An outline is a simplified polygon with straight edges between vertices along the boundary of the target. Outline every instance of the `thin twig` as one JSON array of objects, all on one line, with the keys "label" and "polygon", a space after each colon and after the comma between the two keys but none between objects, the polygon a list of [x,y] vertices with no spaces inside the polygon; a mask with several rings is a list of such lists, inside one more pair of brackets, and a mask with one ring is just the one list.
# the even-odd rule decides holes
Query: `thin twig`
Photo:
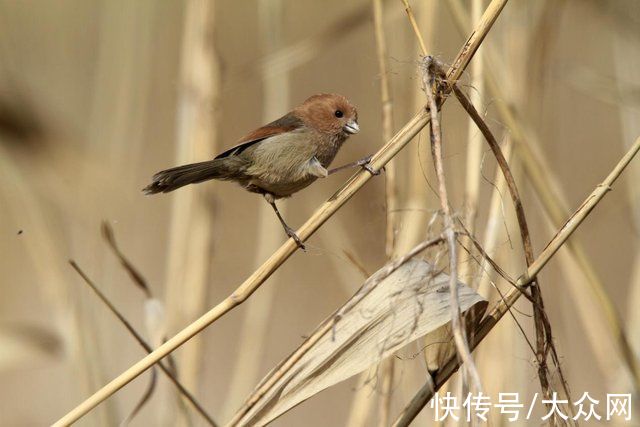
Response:
[{"label": "thin twig", "polygon": [[[153,349],[135,329],[131,324],[93,282],[77,264],[74,260],[69,260],[70,264],[74,269],[107,307],[118,319],[125,327],[138,343],[147,353],[151,353]],[[161,361],[157,365],[167,376],[180,392],[193,406],[196,410],[206,421],[210,425],[215,427],[217,425],[210,415],[206,411],[198,402],[194,396],[185,388],[175,376],[170,368],[167,368]]]},{"label": "thin twig", "polygon": [[[459,220],[458,221],[459,226],[463,228],[463,231],[458,233],[464,235],[470,241],[481,256],[492,268],[495,271],[507,282],[511,284],[512,286],[516,286],[516,281],[509,276],[506,271],[503,270],[490,256],[485,250],[475,237],[465,228],[463,222]],[[524,295],[527,299],[533,302],[532,298],[526,291],[526,289],[518,288]]]},{"label": "thin twig", "polygon": [[[439,106],[435,98],[433,90],[438,91],[439,87],[436,83],[436,75],[433,71],[434,67],[433,58],[427,55],[427,51],[421,34],[407,0],[403,0],[408,18],[412,26],[415,35],[420,45],[422,53],[425,57],[422,67],[424,88],[427,98],[431,121],[431,145],[438,183],[438,192],[444,219],[444,233],[448,242],[449,252],[450,296],[451,314],[451,328],[458,355],[465,364],[465,370],[470,376],[476,391],[480,392],[482,388],[480,378],[469,348],[466,335],[462,325],[457,286],[457,269],[456,236],[446,187],[444,170],[442,160],[442,150],[441,133],[438,116]],[[487,13],[496,2],[492,2],[483,16],[483,20],[487,18]]]},{"label": "thin twig", "polygon": [[457,254],[456,235],[446,185],[446,181],[443,163],[441,132],[438,114],[439,107],[433,92],[437,93],[440,86],[436,80],[435,65],[432,57],[426,57],[423,64],[424,82],[425,93],[427,97],[429,110],[431,117],[430,125],[431,133],[431,146],[438,184],[438,190],[444,226],[443,234],[445,235],[448,244],[449,270],[450,279],[449,283],[451,314],[451,329],[458,354],[464,366],[477,393],[480,393],[482,389],[479,374],[470,352],[465,331],[462,324],[457,283]]},{"label": "thin twig", "polygon": [[[517,281],[518,287],[525,287],[534,280],[542,269],[579,226],[595,207],[611,189],[613,184],[640,149],[640,138],[638,138],[630,149],[618,163],[602,183],[595,188],[578,209],[574,212],[551,240],[535,261],[529,266],[527,270]],[[394,427],[407,426],[417,415],[439,389],[459,367],[460,363],[455,357],[451,357],[435,374],[433,382],[425,383],[399,415],[393,425]],[[488,334],[520,296],[522,292],[512,287],[505,295],[503,300],[498,303],[477,327],[475,332],[470,338],[471,349],[475,348]]]},{"label": "thin twig", "polygon": [[[534,263],[534,257],[530,234],[521,199],[512,173],[496,139],[483,119],[465,94],[454,83],[453,90],[460,103],[481,131],[491,149],[502,172],[514,206],[523,244],[527,267]],[[560,365],[555,347],[550,323],[547,316],[538,282],[535,280],[531,282],[531,295],[534,301],[534,320],[536,332],[536,355],[538,366],[538,375],[545,397],[549,401],[552,392],[548,377],[547,358],[550,351],[560,378],[563,390],[569,401],[567,407],[572,413],[572,407],[566,381]],[[556,418],[556,412],[553,417]]]},{"label": "thin twig", "polygon": [[[480,193],[480,186],[482,174],[482,160],[483,156],[481,135],[479,135],[472,120],[469,120],[467,132],[467,142],[465,176],[465,184],[463,204],[463,214],[464,222],[471,233],[475,233]],[[483,55],[481,47],[476,55],[476,59],[471,69],[471,85],[474,89],[471,93],[471,100],[480,105],[483,101],[483,71],[484,67],[482,57]],[[483,0],[471,0],[472,22],[479,20],[483,9]],[[467,277],[470,273],[471,263],[461,264],[460,277]]]},{"label": "thin twig", "polygon": [[[277,292],[283,281],[277,273],[272,279],[271,285],[262,291],[261,298],[249,301],[244,313],[240,328],[236,335],[236,355],[225,395],[223,418],[228,419],[233,416],[235,407],[239,405],[255,383],[261,378],[262,363],[270,341],[268,332],[272,325],[271,320],[273,315]],[[272,120],[274,116],[284,115],[290,109],[292,87],[290,83],[291,69],[274,70],[275,63],[268,61],[262,69],[262,120],[266,123]],[[280,49],[286,37],[286,2],[282,0],[256,0],[258,31],[263,52],[270,54]],[[256,211],[257,222],[254,237],[255,241],[252,266],[258,267],[282,241],[282,231],[281,224],[274,220],[272,207],[265,203],[260,203]],[[278,207],[282,216],[287,217],[288,204],[282,204]]]},{"label": "thin twig", "polygon": [[[380,78],[380,97],[382,108],[381,114],[382,124],[382,141],[388,141],[393,135],[393,106],[388,72],[388,58],[384,28],[384,17],[382,0],[373,0],[373,12],[374,30],[376,45],[376,52],[378,63],[378,70]],[[397,173],[395,161],[390,161],[385,167],[385,181],[386,223],[386,242],[385,251],[388,257],[391,255],[395,238],[394,234],[396,226],[395,222],[397,217],[396,213],[398,192],[397,185]]]},{"label": "thin twig", "polygon": [[422,55],[427,56],[427,50],[426,45],[422,37],[420,32],[411,7],[408,0],[402,0],[405,8],[405,12],[406,12],[411,25],[417,37],[420,48]]},{"label": "thin twig", "polygon": [[[465,233],[466,237],[472,240],[476,249],[478,249],[483,259],[488,261],[489,264],[497,271],[500,269],[495,261],[491,259],[487,253],[482,249],[479,243],[472,235]],[[518,311],[521,315],[522,313],[512,307],[509,308],[510,314],[517,326],[520,330],[524,339],[527,343],[533,354],[535,354],[535,350],[526,333],[518,320],[512,310]],[[501,274],[503,278],[517,288],[521,290],[522,294],[533,303],[533,301],[529,295],[522,289],[517,287],[514,280],[513,282],[509,277],[506,277]],[[464,250],[475,259],[470,248],[467,248],[459,239],[459,242]],[[501,299],[504,300],[504,294],[496,287],[495,289]]]},{"label": "thin twig", "polygon": [[[388,58],[384,26],[384,10],[382,0],[372,0],[374,29],[376,45],[376,51],[380,81],[380,98],[382,106],[381,112],[382,128],[382,140],[387,141],[393,136],[393,109],[388,71]],[[394,212],[398,205],[398,195],[396,161],[392,160],[385,166],[385,201],[386,219],[385,252],[388,258],[392,255],[395,245],[395,230],[397,229],[398,215]],[[378,416],[378,425],[382,427],[388,426],[391,420],[391,414],[390,410],[392,397],[395,366],[395,359],[390,357],[379,364],[379,373],[382,377],[381,386],[379,391]],[[364,393],[365,389],[360,392]]]},{"label": "thin twig", "polygon": [[122,252],[117,244],[112,226],[107,221],[103,221],[101,225],[101,232],[104,239],[120,262],[122,266],[129,275],[132,280],[143,292],[147,298],[151,298],[151,291],[146,281],[142,275],[126,257]]},{"label": "thin twig", "polygon": [[[508,227],[503,195],[505,192],[506,183],[501,171],[498,167],[495,171],[493,181],[489,182],[493,188],[489,204],[489,210],[487,216],[487,221],[484,228],[484,235],[482,247],[487,253],[493,254],[496,249],[499,237],[504,234],[509,242],[511,241]],[[475,277],[474,287],[480,295],[489,298],[491,291],[491,281],[489,276],[481,273],[485,269],[484,261],[480,268],[480,272]],[[508,135],[503,142],[502,151],[507,162],[513,166],[512,160],[513,144],[510,137]]]},{"label": "thin twig", "polygon": [[[228,297],[182,330],[147,356],[136,363],[59,419],[54,426],[66,426],[76,421],[154,364],[179,347],[228,312],[245,301],[299,248],[294,239],[288,239],[275,253]],[[372,175],[367,171],[360,171],[350,178],[332,197],[323,203],[296,233],[302,241],[306,240],[316,231],[359,190],[371,179]],[[453,64],[447,73],[447,81],[458,80],[479,46],[506,4],[507,0],[493,0],[485,12],[483,18],[462,47]],[[426,109],[422,109],[412,118],[373,156],[370,165],[374,170],[379,170],[385,165],[401,150],[425,127],[430,118]]]},{"label": "thin twig", "polygon": [[[159,304],[161,304],[153,295],[151,288],[143,275],[134,265],[120,248],[117,242],[114,230],[107,221],[103,221],[101,225],[101,231],[103,238],[132,280],[135,285],[144,293],[146,300],[146,304],[155,301]],[[159,334],[156,324],[152,327],[149,323],[146,328],[151,337],[151,346],[159,345],[167,340],[164,324]],[[166,362],[170,371],[176,377],[180,376],[177,371],[177,366],[173,353],[166,356]],[[183,400],[179,400],[180,409],[186,411],[187,409]]]},{"label": "thin twig", "polygon": [[[220,62],[216,53],[217,45],[212,37],[219,21],[216,16],[215,2],[211,0],[184,0],[184,7],[177,87],[175,135],[177,164],[191,163],[197,159],[211,158],[215,155],[219,141],[219,134],[221,74]],[[211,201],[206,188],[199,186],[187,191],[178,192],[171,197],[171,212],[169,220],[164,297],[168,330],[175,330],[190,321],[206,309],[206,302],[212,276],[213,237],[215,233],[215,213],[211,208]],[[180,369],[180,379],[190,388],[197,389],[202,377],[201,373],[204,348],[201,337],[197,337],[175,357]],[[163,421],[183,427],[189,424],[182,412],[173,413],[176,405],[164,405],[158,418]]]}]

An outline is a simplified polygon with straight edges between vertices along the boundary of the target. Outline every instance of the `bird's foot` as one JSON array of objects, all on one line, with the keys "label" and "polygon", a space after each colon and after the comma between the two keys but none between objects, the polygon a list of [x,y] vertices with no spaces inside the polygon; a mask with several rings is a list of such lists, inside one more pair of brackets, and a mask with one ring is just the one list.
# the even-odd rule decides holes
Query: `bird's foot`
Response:
[{"label": "bird's foot", "polygon": [[298,246],[298,247],[304,251],[306,251],[306,247],[305,246],[292,228],[286,226],[285,229],[286,234],[294,240]]},{"label": "bird's foot", "polygon": [[369,172],[371,175],[375,176],[380,175],[381,171],[385,169],[383,168],[380,170],[375,170],[372,168],[370,163],[372,159],[372,156],[368,156],[358,162],[358,165]]}]

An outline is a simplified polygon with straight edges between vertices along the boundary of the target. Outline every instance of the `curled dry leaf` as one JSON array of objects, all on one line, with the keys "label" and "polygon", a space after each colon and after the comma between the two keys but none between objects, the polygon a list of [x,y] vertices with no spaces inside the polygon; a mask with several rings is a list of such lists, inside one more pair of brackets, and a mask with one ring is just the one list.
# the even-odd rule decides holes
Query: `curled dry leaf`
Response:
[{"label": "curled dry leaf", "polygon": [[[426,261],[413,259],[404,264],[372,288],[362,287],[337,313],[337,319],[332,330],[324,334],[261,398],[254,393],[247,401],[258,400],[236,425],[264,425],[315,394],[368,368],[418,338],[426,337],[428,351],[436,352],[439,345],[451,346],[451,335],[446,333],[451,316],[450,311],[448,286],[449,276],[436,270]],[[487,302],[470,288],[458,281],[458,290],[461,310],[471,318],[480,319],[487,306]],[[264,379],[258,389],[295,356],[295,352]],[[325,321],[316,330],[326,329]],[[385,270],[386,266],[372,276],[376,276]]]}]

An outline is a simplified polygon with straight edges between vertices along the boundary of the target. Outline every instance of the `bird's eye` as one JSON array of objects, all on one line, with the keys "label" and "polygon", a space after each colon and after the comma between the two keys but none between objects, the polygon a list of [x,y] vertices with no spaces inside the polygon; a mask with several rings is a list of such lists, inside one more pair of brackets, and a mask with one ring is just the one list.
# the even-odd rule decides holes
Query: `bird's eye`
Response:
[{"label": "bird's eye", "polygon": [[336,110],[335,113],[334,113],[337,118],[342,118],[343,116],[343,112],[340,110]]}]

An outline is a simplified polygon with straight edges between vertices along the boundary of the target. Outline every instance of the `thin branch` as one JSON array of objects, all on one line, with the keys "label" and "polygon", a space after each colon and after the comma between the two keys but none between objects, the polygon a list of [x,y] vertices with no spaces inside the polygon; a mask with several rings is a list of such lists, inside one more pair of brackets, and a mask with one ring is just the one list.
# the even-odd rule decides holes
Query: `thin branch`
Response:
[{"label": "thin branch", "polygon": [[415,34],[416,34],[422,55],[425,56],[427,55],[427,50],[426,45],[422,37],[420,32],[415,18],[408,0],[402,0],[409,20]]},{"label": "thin branch", "polygon": [[[103,221],[101,225],[101,233],[103,238],[132,280],[134,284],[144,293],[147,303],[156,300],[153,295],[151,288],[143,275],[134,265],[120,248],[117,241],[113,228],[107,221]],[[159,334],[156,328],[152,328],[148,326],[148,332],[151,337],[151,346],[159,345],[167,340],[165,331],[163,326],[161,333]],[[173,354],[169,354],[166,358],[166,362],[172,374],[178,378],[177,365]],[[188,411],[183,400],[179,399],[180,410]],[[122,423],[125,424],[132,419],[136,411],[133,411],[128,418],[130,418]],[[152,392],[152,386],[147,390]],[[142,398],[141,403],[145,400]]]},{"label": "thin branch", "polygon": [[[455,83],[453,90],[460,103],[481,131],[491,149],[502,172],[514,206],[523,244],[527,267],[534,263],[534,257],[530,234],[521,198],[511,171],[499,145],[489,128],[471,102]],[[536,280],[531,282],[531,295],[534,301],[534,319],[536,334],[536,355],[538,366],[538,376],[540,380],[541,386],[547,400],[551,398],[551,386],[548,379],[547,356],[551,351],[553,361],[560,377],[563,390],[569,401],[568,408],[572,413],[572,407],[567,385],[559,361],[553,340],[551,326],[544,308],[544,303],[539,285]]]},{"label": "thin branch", "polygon": [[[391,98],[391,92],[388,72],[388,58],[384,28],[384,17],[382,0],[373,0],[373,11],[374,31],[376,43],[376,50],[380,80],[380,93],[382,108],[382,138],[384,142],[390,140],[393,134],[393,104]],[[390,161],[385,168],[386,224],[386,242],[385,251],[388,257],[391,255],[395,239],[394,234],[396,226],[396,220],[397,216],[395,210],[398,204],[398,199],[397,176],[396,165],[394,161]]]},{"label": "thin branch", "polygon": [[[510,314],[517,326],[520,330],[524,339],[531,350],[534,355],[536,353],[533,345],[527,336],[525,331],[512,310],[524,315],[525,314],[510,306],[509,310]],[[465,236],[473,241],[476,248],[481,253],[481,257],[489,263],[494,269],[498,267],[496,262],[490,258],[488,254],[482,249],[479,243],[472,235],[467,232]],[[471,249],[466,247],[459,239],[460,246],[477,262],[480,263],[472,254]],[[496,286],[495,289],[501,300],[504,300],[504,295]],[[501,274],[504,279],[511,284],[517,287],[515,282]],[[521,290],[522,294],[533,303],[533,301],[529,295],[521,289],[517,288]]]},{"label": "thin branch", "polygon": [[151,298],[152,297],[150,289],[144,277],[127,258],[118,246],[113,229],[107,221],[103,221],[101,225],[101,232],[104,239],[120,262],[122,266],[129,275],[132,280],[144,293],[147,298]]},{"label": "thin branch", "polygon": [[451,329],[458,354],[465,367],[476,392],[481,392],[482,388],[480,378],[469,348],[466,335],[462,324],[457,283],[457,253],[456,236],[447,189],[443,162],[441,132],[438,114],[439,109],[434,92],[438,93],[439,84],[436,80],[435,65],[432,57],[428,56],[423,62],[424,87],[428,102],[429,111],[431,116],[430,129],[432,154],[438,182],[438,192],[443,215],[444,229],[443,233],[448,243],[449,271],[450,279],[449,284],[451,312]]},{"label": "thin branch", "polygon": [[[464,222],[472,233],[475,231],[475,226],[478,208],[478,204],[480,191],[480,185],[482,158],[482,142],[471,120],[469,120],[467,140],[467,155],[465,173],[466,173],[464,199]],[[482,58],[483,54],[482,49],[478,52],[476,60],[471,70],[471,86],[475,89],[472,93],[472,98],[476,103],[481,104],[483,97],[483,63]],[[482,0],[472,0],[471,8],[473,21],[479,20],[482,10]]]},{"label": "thin branch", "polygon": [[[527,270],[517,281],[518,287],[524,287],[531,283],[548,262],[610,190],[613,184],[640,149],[640,138],[638,138],[632,147],[623,157],[603,182],[595,188],[578,209],[574,212],[551,240],[536,260],[529,266]],[[425,383],[399,415],[393,425],[394,427],[407,426],[411,422],[445,382],[458,370],[460,363],[455,357],[451,357],[435,374],[432,382]],[[475,332],[470,338],[471,349],[475,349],[519,298],[522,292],[512,287],[505,295],[503,300],[498,303],[477,327]]]},{"label": "thin branch", "polygon": [[[377,59],[380,78],[380,93],[382,108],[381,114],[382,126],[382,140],[387,141],[393,136],[393,109],[388,71],[388,58],[384,27],[384,12],[382,0],[373,0],[373,17]],[[394,253],[395,243],[395,230],[397,229],[398,215],[394,212],[398,205],[398,191],[396,161],[390,161],[385,168],[385,199],[386,221],[385,252],[388,258]],[[395,366],[395,360],[391,357],[379,363],[379,371],[382,378],[378,406],[378,425],[382,427],[388,426],[391,420],[391,404]],[[366,393],[364,387],[359,393]]]},{"label": "thin branch", "polygon": [[[151,353],[153,349],[135,329],[131,324],[93,282],[77,264],[74,260],[69,260],[70,264],[74,269],[107,307],[118,319],[125,327],[138,343],[147,353]],[[210,415],[206,411],[198,402],[194,396],[183,386],[173,373],[171,368],[167,368],[162,362],[158,362],[158,366],[167,376],[180,392],[193,406],[196,410],[206,421],[210,425],[216,427],[217,425]]]},{"label": "thin branch", "polygon": [[[232,417],[236,406],[240,404],[252,387],[262,376],[262,363],[270,341],[268,333],[272,325],[271,321],[275,308],[276,294],[282,283],[281,277],[274,275],[271,285],[262,291],[261,298],[251,300],[245,308],[239,330],[236,334],[236,356],[233,362],[223,404],[224,411],[222,415],[225,420]],[[274,116],[284,115],[291,108],[291,69],[273,70],[274,62],[269,62],[261,69],[262,91],[262,121],[266,123],[271,121]],[[260,36],[260,46],[263,52],[269,54],[281,48],[286,38],[286,2],[282,0],[259,0],[255,2],[257,11],[257,29]],[[249,266],[258,267],[282,241],[282,228],[279,221],[274,221],[272,207],[265,203],[260,203],[254,216],[257,220],[255,226],[253,260]],[[282,216],[287,217],[288,204],[280,204],[279,210]]]},{"label": "thin branch", "polygon": [[[491,266],[493,270],[497,272],[504,280],[512,285],[517,287],[515,280],[510,277],[497,263],[497,262],[493,260],[474,236],[465,228],[463,222],[458,219],[459,226],[463,227],[463,232],[459,232],[458,234],[462,234],[467,237],[474,246],[476,250],[480,253],[481,257]],[[524,295],[527,299],[533,302],[532,298],[526,291],[526,289],[520,288],[518,288]]]},{"label": "thin branch", "polygon": [[[277,251],[227,298],[204,314],[162,345],[107,384],[66,414],[55,423],[55,427],[70,425],[153,365],[251,296],[299,247],[293,239],[288,239]],[[316,210],[310,218],[296,233],[302,241],[306,240],[316,231],[358,191],[371,179],[372,174],[367,171],[359,171],[346,182],[338,191]],[[462,74],[482,41],[506,4],[507,0],[493,0],[485,12],[481,21],[464,44],[447,74],[447,81],[456,81]],[[430,119],[426,109],[422,109],[373,156],[370,165],[374,170],[380,170],[424,128]]]},{"label": "thin branch", "polygon": [[[189,163],[196,159],[211,158],[215,155],[219,141],[221,70],[214,34],[218,22],[214,0],[184,0],[184,9],[177,86],[175,134],[175,160],[177,164]],[[179,192],[172,196],[166,250],[166,273],[164,297],[168,330],[175,330],[199,315],[207,307],[206,303],[212,277],[213,237],[215,233],[215,211],[211,209],[211,201],[206,188],[200,186],[188,191]],[[180,378],[189,388],[196,389],[202,380],[201,372],[204,348],[201,337],[196,338],[175,357],[180,369]],[[180,427],[190,424],[182,412],[173,413],[174,405],[164,405],[159,418]]]},{"label": "thin branch", "polygon": [[[474,386],[477,391],[481,391],[481,383],[476,366],[472,359],[468,344],[466,335],[461,323],[461,315],[459,306],[457,284],[457,268],[456,237],[446,187],[444,170],[442,162],[442,151],[441,134],[438,117],[439,105],[435,98],[432,88],[439,89],[439,85],[435,85],[436,75],[433,58],[427,55],[427,50],[409,4],[407,0],[403,0],[408,17],[425,58],[423,65],[424,80],[424,88],[427,95],[429,109],[431,120],[431,134],[432,150],[438,182],[438,191],[444,219],[444,231],[449,247],[450,300],[452,315],[452,331],[458,354],[465,364],[466,370],[470,375]],[[506,3],[493,1],[488,7],[482,17],[481,21],[495,19]],[[455,80],[449,80],[449,87],[442,91],[444,96],[455,83]],[[455,61],[452,70],[457,66]],[[493,14],[494,8],[497,12]],[[447,98],[440,98],[439,101]]]}]

